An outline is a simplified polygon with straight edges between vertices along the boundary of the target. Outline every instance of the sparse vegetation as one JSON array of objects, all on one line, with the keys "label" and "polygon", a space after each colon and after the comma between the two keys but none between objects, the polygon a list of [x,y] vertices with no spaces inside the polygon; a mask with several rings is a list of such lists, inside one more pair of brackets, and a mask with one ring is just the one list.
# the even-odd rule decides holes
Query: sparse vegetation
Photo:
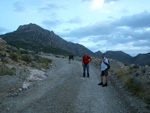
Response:
[{"label": "sparse vegetation", "polygon": [[145,74],[146,70],[144,69],[142,69],[142,73]]},{"label": "sparse vegetation", "polygon": [[136,77],[140,75],[137,71],[135,74]]},{"label": "sparse vegetation", "polygon": [[136,70],[140,68],[138,65],[132,64],[129,68],[130,71]]},{"label": "sparse vegetation", "polygon": [[36,67],[36,65],[35,64],[31,64],[31,67]]},{"label": "sparse vegetation", "polygon": [[18,61],[18,57],[16,53],[11,53],[10,56],[11,59],[15,61]]},{"label": "sparse vegetation", "polygon": [[12,71],[14,70],[8,69],[1,67],[0,70],[0,76],[9,75],[11,76],[14,75],[16,74]]},{"label": "sparse vegetation", "polygon": [[20,54],[29,54],[29,52],[25,50],[20,50]]},{"label": "sparse vegetation", "polygon": [[34,57],[34,61],[37,62],[44,64],[43,65],[43,66],[47,67],[49,63],[52,63],[52,60],[47,58],[43,58],[39,56],[35,55]]},{"label": "sparse vegetation", "polygon": [[139,66],[138,65],[134,65],[133,68],[134,69],[139,69]]},{"label": "sparse vegetation", "polygon": [[117,71],[116,74],[117,78],[120,79],[125,76],[129,75],[129,70],[125,69],[127,70],[123,70],[121,69]]},{"label": "sparse vegetation", "polygon": [[[127,90],[133,95],[131,96],[135,96],[140,99],[147,104],[150,105],[150,98],[149,94],[150,96],[149,82],[150,84],[149,80],[150,82],[149,71],[150,67],[147,66],[145,69],[145,66],[141,66],[133,64],[129,66],[124,66],[121,68],[116,66],[115,62],[114,64],[117,68],[115,69],[114,67],[114,71],[113,73],[110,69],[109,73],[110,72],[115,75],[116,75],[116,78],[121,82],[124,87],[126,87],[126,91]],[[147,76],[142,76],[144,75],[149,75]],[[118,62],[118,66],[120,65]],[[112,64],[113,66],[113,63]]]},{"label": "sparse vegetation", "polygon": [[50,59],[45,58],[41,58],[40,61],[44,67],[48,67],[48,64],[52,62],[52,60]]},{"label": "sparse vegetation", "polygon": [[45,59],[44,63],[45,63],[46,66],[49,66],[47,65],[53,61],[50,59]]},{"label": "sparse vegetation", "polygon": [[34,56],[34,61],[36,62],[40,62],[41,57],[40,57],[37,55]]},{"label": "sparse vegetation", "polygon": [[26,62],[29,63],[33,62],[32,61],[32,57],[29,55],[25,54],[21,56],[21,59]]},{"label": "sparse vegetation", "polygon": [[128,78],[125,82],[125,86],[136,96],[137,96],[141,97],[143,94],[143,90],[142,83],[136,79],[134,78]]},{"label": "sparse vegetation", "polygon": [[8,63],[7,59],[6,58],[2,58],[1,60],[3,64]]}]

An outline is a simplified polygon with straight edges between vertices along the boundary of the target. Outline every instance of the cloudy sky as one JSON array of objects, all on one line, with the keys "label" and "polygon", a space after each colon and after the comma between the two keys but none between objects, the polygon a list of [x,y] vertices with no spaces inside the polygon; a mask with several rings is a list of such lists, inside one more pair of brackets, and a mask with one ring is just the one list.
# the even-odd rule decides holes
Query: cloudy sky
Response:
[{"label": "cloudy sky", "polygon": [[29,24],[30,23],[34,23],[44,28],[54,32],[61,37],[66,40],[72,42],[81,44],[85,46],[94,52],[98,51],[105,52],[109,50],[118,51],[123,51],[133,56],[134,56],[140,53],[146,53],[150,52],[150,8],[149,3],[150,5],[150,0],[1,0],[0,9],[0,15],[1,13],[0,22],[0,34],[2,34],[14,31],[18,28],[19,25]]}]

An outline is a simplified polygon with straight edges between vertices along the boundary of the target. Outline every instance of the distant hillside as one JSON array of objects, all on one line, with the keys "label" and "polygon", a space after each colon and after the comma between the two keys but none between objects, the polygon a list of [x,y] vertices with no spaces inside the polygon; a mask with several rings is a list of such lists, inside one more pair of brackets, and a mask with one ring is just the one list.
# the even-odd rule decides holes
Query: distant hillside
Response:
[{"label": "distant hillside", "polygon": [[101,51],[98,51],[94,53],[98,56],[97,57],[101,58],[102,56],[102,52]]},{"label": "distant hillside", "polygon": [[30,24],[26,25],[19,26],[19,28],[15,31],[14,32],[5,34],[0,36],[1,37],[9,44],[13,45],[17,47],[35,51],[40,52],[40,51],[49,53],[60,54],[66,55],[73,54],[79,56],[83,56],[86,51],[90,56],[96,56],[94,53],[85,47],[79,44],[76,44],[69,42],[66,41],[57,35],[52,31],[50,31],[46,30],[35,24]]},{"label": "distant hillside", "polygon": [[[121,51],[108,51],[104,53],[107,58],[113,59],[121,62],[127,65],[134,64],[141,65],[142,66],[146,65],[150,65],[150,53],[144,54],[139,54],[135,57],[133,57],[129,55],[128,54]],[[95,54],[99,57],[101,58],[102,54],[100,51],[97,51]]]},{"label": "distant hillside", "polygon": [[128,64],[132,64],[133,60],[133,58],[129,55],[121,51],[108,51],[105,53],[106,57],[116,60],[117,60],[124,63],[125,64],[130,65]]},{"label": "distant hillside", "polygon": [[146,65],[150,65],[150,53],[146,53],[148,54],[140,54],[135,57],[134,58],[134,62],[133,63],[135,64],[144,65],[148,64]]}]

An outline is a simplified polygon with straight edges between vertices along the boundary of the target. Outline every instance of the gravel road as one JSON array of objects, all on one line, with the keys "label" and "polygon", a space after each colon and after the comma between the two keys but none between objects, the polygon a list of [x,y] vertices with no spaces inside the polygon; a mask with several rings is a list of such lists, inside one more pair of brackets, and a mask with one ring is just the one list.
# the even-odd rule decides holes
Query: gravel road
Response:
[{"label": "gravel road", "polygon": [[90,64],[90,78],[83,78],[82,75],[82,69],[81,62],[77,61],[72,61],[69,65],[68,60],[68,59],[61,58],[49,57],[58,65],[50,70],[49,69],[48,79],[38,83],[37,85],[30,89],[25,91],[21,92],[19,96],[14,98],[9,99],[3,103],[1,107],[0,108],[0,113],[128,113],[133,112],[125,102],[121,99],[121,95],[119,95],[111,83],[112,82],[109,82],[108,87],[97,86],[100,81],[99,73],[100,75],[100,70],[95,67],[94,65]]}]

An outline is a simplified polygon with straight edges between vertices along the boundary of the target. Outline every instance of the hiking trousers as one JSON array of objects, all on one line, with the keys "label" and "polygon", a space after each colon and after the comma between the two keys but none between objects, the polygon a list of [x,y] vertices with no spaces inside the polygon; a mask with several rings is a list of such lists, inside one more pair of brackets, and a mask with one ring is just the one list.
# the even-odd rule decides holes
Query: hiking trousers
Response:
[{"label": "hiking trousers", "polygon": [[83,77],[85,77],[86,69],[87,71],[87,75],[89,78],[89,64],[83,64]]}]

